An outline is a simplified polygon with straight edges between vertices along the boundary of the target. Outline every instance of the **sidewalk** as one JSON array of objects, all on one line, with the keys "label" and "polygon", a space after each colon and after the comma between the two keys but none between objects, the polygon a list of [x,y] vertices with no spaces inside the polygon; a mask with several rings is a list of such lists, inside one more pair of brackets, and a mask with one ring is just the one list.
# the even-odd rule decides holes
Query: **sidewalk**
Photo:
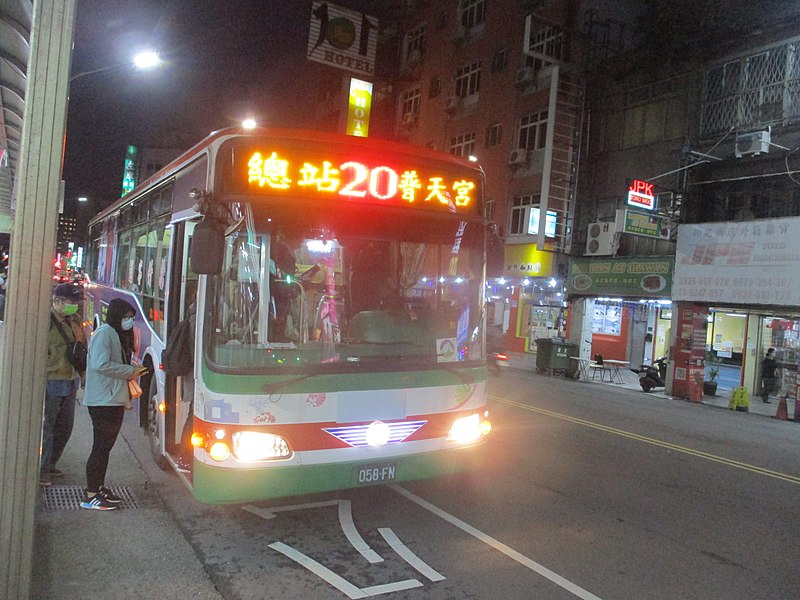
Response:
[{"label": "sidewalk", "polygon": [[[630,390],[635,393],[644,394],[639,384],[639,375],[629,369],[619,369],[624,383],[620,384],[607,381],[591,380],[587,382],[575,380],[575,385],[599,385],[610,386]],[[536,373],[536,355],[532,353],[519,352],[505,353],[509,356],[508,368]],[[771,397],[769,403],[763,403],[760,397],[756,396],[749,399],[749,413],[767,417],[775,417],[778,408],[779,398]],[[731,394],[731,390],[719,388],[716,396],[704,396],[700,404],[720,408],[728,409]],[[687,400],[667,395],[663,390],[650,392],[647,395],[668,400],[687,402]],[[790,398],[786,401],[789,420],[794,416],[794,400]],[[556,374],[557,377],[564,377],[560,374]]]},{"label": "sidewalk", "polygon": [[[149,486],[148,478],[131,450],[129,440],[141,438],[142,433],[130,414],[126,415],[122,431],[110,456],[106,485],[123,498],[122,508],[112,511],[85,510],[78,507],[85,483],[85,463],[92,446],[92,428],[87,409],[78,405],[73,433],[58,466],[64,473],[50,488],[42,488],[35,516],[31,597],[37,600],[102,598],[107,599],[152,598],[179,598],[218,599],[222,597],[216,590],[178,525],[164,508],[155,486]],[[0,324],[0,352],[2,352],[4,324]]]}]

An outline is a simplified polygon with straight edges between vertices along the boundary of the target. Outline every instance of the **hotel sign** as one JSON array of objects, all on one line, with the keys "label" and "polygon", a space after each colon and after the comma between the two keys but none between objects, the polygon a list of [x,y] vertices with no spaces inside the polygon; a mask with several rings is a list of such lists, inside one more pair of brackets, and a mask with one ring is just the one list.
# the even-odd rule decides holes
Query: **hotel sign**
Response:
[{"label": "hotel sign", "polygon": [[313,61],[364,75],[374,75],[378,28],[378,20],[371,16],[326,2],[313,2],[307,53],[307,58]]}]

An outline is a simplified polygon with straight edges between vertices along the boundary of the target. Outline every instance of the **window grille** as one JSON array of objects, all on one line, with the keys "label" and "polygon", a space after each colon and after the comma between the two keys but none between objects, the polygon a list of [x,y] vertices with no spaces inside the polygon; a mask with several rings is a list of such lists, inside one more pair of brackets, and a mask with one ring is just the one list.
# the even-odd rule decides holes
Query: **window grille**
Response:
[{"label": "window grille", "polygon": [[800,42],[794,41],[748,55],[707,69],[704,74],[701,122],[701,134],[722,133],[732,128],[751,129],[782,123],[800,116]]},{"label": "window grille", "polygon": [[[531,31],[528,48],[531,51],[545,55],[556,60],[562,59],[563,45],[563,32],[560,27],[553,25],[543,25],[536,29]],[[527,55],[525,56],[525,65],[533,68],[538,71],[546,65],[543,59]]]},{"label": "window grille", "polygon": [[459,21],[464,28],[470,29],[484,23],[485,19],[485,0],[463,0],[460,7],[459,14]]}]

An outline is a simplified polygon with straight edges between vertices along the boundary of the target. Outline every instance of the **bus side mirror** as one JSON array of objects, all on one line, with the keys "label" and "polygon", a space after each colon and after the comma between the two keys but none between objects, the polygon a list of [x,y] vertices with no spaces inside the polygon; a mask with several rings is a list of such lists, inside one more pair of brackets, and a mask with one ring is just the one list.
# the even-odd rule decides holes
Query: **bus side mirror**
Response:
[{"label": "bus side mirror", "polygon": [[192,237],[190,251],[191,269],[197,274],[213,275],[221,273],[223,264],[225,237],[225,225],[213,219],[205,218],[195,227]]}]

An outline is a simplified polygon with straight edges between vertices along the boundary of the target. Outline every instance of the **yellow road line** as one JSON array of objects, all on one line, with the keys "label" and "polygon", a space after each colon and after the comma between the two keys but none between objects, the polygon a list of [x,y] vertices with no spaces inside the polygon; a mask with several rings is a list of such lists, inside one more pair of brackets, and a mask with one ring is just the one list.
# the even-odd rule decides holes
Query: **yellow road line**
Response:
[{"label": "yellow road line", "polygon": [[794,484],[800,484],[800,477],[778,472],[693,449],[607,426],[582,419],[525,404],[520,402],[494,396],[489,396],[490,400],[525,410],[549,416],[592,428],[672,450],[759,474],[771,477]]}]

